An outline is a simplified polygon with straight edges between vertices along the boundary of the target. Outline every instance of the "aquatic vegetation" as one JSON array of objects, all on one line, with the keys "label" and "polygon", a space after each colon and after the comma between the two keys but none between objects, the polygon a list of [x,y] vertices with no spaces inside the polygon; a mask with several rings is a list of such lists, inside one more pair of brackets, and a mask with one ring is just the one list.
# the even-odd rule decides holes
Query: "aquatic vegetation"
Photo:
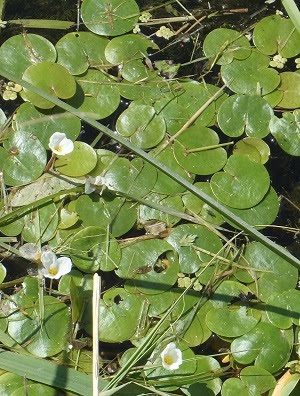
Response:
[{"label": "aquatic vegetation", "polygon": [[[188,22],[191,29],[198,27],[197,16],[174,13],[168,20],[156,18],[156,7],[141,11],[135,0],[83,0],[80,13],[83,25],[73,32],[62,33],[55,45],[43,36],[25,32],[6,39],[0,48],[0,74],[9,81],[2,86],[3,97],[9,86],[16,97],[13,117],[0,111],[0,178],[1,186],[0,219],[1,289],[5,289],[0,320],[0,341],[8,351],[0,353],[0,367],[8,372],[0,375],[0,389],[9,385],[12,392],[21,388],[20,376],[26,375],[29,386],[41,393],[54,394],[56,388],[84,395],[91,395],[91,360],[100,365],[99,390],[113,390],[121,384],[131,395],[158,391],[162,394],[213,394],[232,395],[242,390],[245,394],[263,394],[274,389],[284,369],[297,374],[300,293],[297,289],[299,262],[290,252],[261,233],[273,224],[279,214],[280,200],[270,170],[272,153],[271,140],[275,140],[286,159],[299,156],[300,139],[299,135],[300,77],[297,68],[300,50],[300,35],[291,20],[282,15],[268,15],[255,24],[252,39],[234,28],[219,27],[209,32],[203,41],[204,66],[199,76],[185,76],[185,66],[164,58],[164,49],[181,41],[176,23]],[[38,376],[24,364],[15,371],[9,363],[13,355],[17,362],[26,360],[52,374],[56,361],[65,366],[61,379]],[[110,343],[118,355],[114,370],[98,357],[98,340],[101,348]],[[8,260],[13,256],[23,261],[20,277],[7,279]],[[93,276],[97,272],[102,278],[101,298],[92,298],[92,293],[100,294],[93,284]],[[91,339],[96,337],[93,359],[89,348]],[[206,345],[210,345],[213,356],[205,356]]]}]

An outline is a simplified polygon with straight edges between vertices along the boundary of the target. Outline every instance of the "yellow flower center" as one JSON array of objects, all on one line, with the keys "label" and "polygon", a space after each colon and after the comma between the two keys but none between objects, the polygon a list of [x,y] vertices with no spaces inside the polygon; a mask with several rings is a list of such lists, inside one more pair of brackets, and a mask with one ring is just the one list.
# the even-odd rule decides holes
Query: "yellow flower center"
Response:
[{"label": "yellow flower center", "polygon": [[50,267],[49,272],[50,274],[55,276],[58,272],[57,268],[55,267]]},{"label": "yellow flower center", "polygon": [[172,357],[167,355],[167,356],[164,357],[164,362],[169,365],[170,365],[174,362],[173,361]]},{"label": "yellow flower center", "polygon": [[60,145],[56,145],[54,148],[56,151],[61,152],[62,151],[62,147]]}]

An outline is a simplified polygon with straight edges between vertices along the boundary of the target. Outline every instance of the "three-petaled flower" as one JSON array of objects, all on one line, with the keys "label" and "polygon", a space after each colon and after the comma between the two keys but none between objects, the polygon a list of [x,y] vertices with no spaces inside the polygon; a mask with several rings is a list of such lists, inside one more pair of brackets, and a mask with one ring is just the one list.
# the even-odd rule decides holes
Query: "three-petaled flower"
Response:
[{"label": "three-petaled flower", "polygon": [[65,133],[57,132],[56,132],[51,135],[49,142],[49,147],[52,151],[55,154],[60,155],[64,155],[68,154],[72,152],[74,148],[74,144],[72,140],[67,138]]},{"label": "three-petaled flower", "polygon": [[162,365],[165,369],[170,370],[175,370],[179,368],[179,367],[182,363],[182,353],[180,349],[176,348],[176,346],[174,342],[170,342],[161,353]]},{"label": "three-petaled flower", "polygon": [[72,267],[72,263],[71,259],[67,257],[63,257],[57,258],[57,257],[54,252],[48,251],[47,251],[41,254],[41,261],[44,267],[41,271],[42,275],[45,277],[52,279],[59,279],[61,276],[66,274],[70,272]]}]

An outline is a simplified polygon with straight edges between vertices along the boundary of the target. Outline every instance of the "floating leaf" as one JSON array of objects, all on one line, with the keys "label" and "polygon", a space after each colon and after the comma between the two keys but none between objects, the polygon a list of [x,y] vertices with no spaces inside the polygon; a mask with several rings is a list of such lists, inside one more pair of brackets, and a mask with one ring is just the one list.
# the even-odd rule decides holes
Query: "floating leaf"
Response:
[{"label": "floating leaf", "polygon": [[170,288],[177,280],[177,274],[179,270],[179,266],[178,261],[173,251],[173,247],[164,240],[154,239],[138,242],[123,248],[121,262],[117,271],[116,272],[118,276],[124,279],[133,279],[136,286],[142,293],[149,294],[156,294],[164,291]]},{"label": "floating leaf", "polygon": [[114,38],[109,42],[105,50],[105,55],[107,60],[112,64],[120,64],[125,61],[137,59],[141,59],[147,56],[147,52],[148,48],[158,49],[158,46],[149,39],[143,36],[134,34],[129,34]]},{"label": "floating leaf", "polygon": [[221,336],[230,337],[238,337],[246,333],[254,328],[257,324],[260,318],[260,316],[258,312],[250,308],[248,308],[244,305],[245,306],[237,306],[218,308],[210,310],[207,314],[206,319],[206,323],[210,330],[215,333]]},{"label": "floating leaf", "polygon": [[219,140],[218,134],[211,129],[198,126],[192,126],[184,131],[175,141],[174,148],[174,154],[177,161],[185,170],[195,174],[204,175],[212,174],[223,168],[227,160],[227,152],[222,148],[213,146],[218,146]]},{"label": "floating leaf", "polygon": [[[222,246],[222,242],[214,233],[203,226],[191,224],[177,226],[166,240],[175,248],[179,256],[180,271],[184,273],[195,273],[199,269],[202,262],[210,261],[211,256],[196,250],[197,247],[213,253],[218,253]],[[192,235],[195,237],[193,242],[188,246],[182,244],[183,237]]]},{"label": "floating leaf", "polygon": [[120,102],[120,96],[118,87],[115,81],[114,81],[100,71],[91,69],[82,75],[76,77],[77,87],[76,94],[67,102],[79,111],[96,120],[105,118],[112,114],[118,107]]},{"label": "floating leaf", "polygon": [[62,37],[56,44],[56,48],[58,56],[57,62],[66,68],[72,75],[78,75],[86,72],[89,67],[95,67],[99,68],[102,67],[107,68],[107,62],[104,53],[105,48],[109,41],[108,39],[89,32],[83,32],[71,32]]},{"label": "floating leaf", "polygon": [[54,236],[58,223],[59,216],[58,215],[58,210],[56,206],[52,201],[46,205],[44,205],[37,209],[25,215],[24,220],[24,226],[22,232],[22,238],[26,241],[32,243],[36,243],[40,242],[43,243],[49,240]]},{"label": "floating leaf", "polygon": [[81,123],[79,118],[67,112],[62,111],[56,107],[50,110],[39,110],[30,103],[27,102],[22,104],[17,110],[14,120],[13,126],[15,130],[21,130],[37,136],[45,148],[45,149],[49,149],[49,140],[51,135],[57,131],[64,132],[68,138],[74,141],[79,135],[81,128]]},{"label": "floating leaf", "polygon": [[211,179],[211,187],[213,192],[221,202],[231,207],[241,209],[249,208],[259,203],[263,198],[269,189],[270,183],[270,179],[267,171],[264,166],[240,154],[233,154],[228,160],[224,168],[224,172],[219,172],[214,174]]},{"label": "floating leaf", "polygon": [[[206,323],[206,316],[212,308],[212,304],[209,302],[207,302],[199,309],[184,334],[184,339],[188,346],[192,347],[203,344],[204,342],[208,340],[211,335],[211,332]],[[180,319],[184,320],[184,317]]]},{"label": "floating leaf", "polygon": [[[117,343],[125,341],[131,338],[135,333],[139,319],[142,300],[136,295],[127,293],[123,288],[115,288],[108,291],[103,295],[103,299],[100,300],[99,319],[99,339],[104,342]],[[90,300],[84,312],[82,323],[86,331],[90,334],[92,334],[92,301]]]},{"label": "floating leaf", "polygon": [[165,98],[158,100],[153,104],[157,114],[161,115],[164,119],[166,124],[167,132],[168,134],[172,135],[179,131],[183,125],[187,122],[189,118],[189,114],[187,109],[181,105],[177,104],[177,97],[175,96],[172,98]]},{"label": "floating leaf", "polygon": [[139,158],[136,158],[131,161],[125,158],[116,158],[106,169],[104,173],[105,181],[110,190],[113,190],[126,193],[134,197],[143,197],[151,190],[155,183],[157,178],[157,174],[156,170],[153,166]]},{"label": "floating leaf", "polygon": [[223,65],[221,68],[221,73],[223,81],[227,84],[230,89],[236,93],[252,95],[265,95],[277,88],[280,82],[280,77],[277,71],[268,67],[269,65],[269,57],[258,52],[252,51],[251,55],[246,60],[233,60],[233,62],[228,65]]},{"label": "floating leaf", "polygon": [[[61,65],[51,62],[39,62],[28,67],[25,71],[22,78],[34,86],[44,91],[61,99],[66,99],[70,98],[75,94],[76,88],[76,84],[73,76]],[[36,106],[43,109],[52,109],[55,105],[53,103],[24,87],[23,94],[24,98]]]},{"label": "floating leaf", "polygon": [[[198,215],[206,221],[213,224],[217,225],[221,225],[224,221],[223,217],[218,212],[192,193],[188,192],[182,196],[183,202],[187,211]],[[214,198],[214,195],[208,182],[198,182],[194,184],[194,185],[208,195]]]},{"label": "floating leaf", "polygon": [[[172,148],[168,145],[165,149],[156,156],[156,159],[190,182],[193,182],[194,176],[189,175],[178,163],[175,158]],[[172,179],[161,171],[158,171],[157,181],[153,189],[156,192],[162,194],[166,194],[173,195],[185,191],[185,188]],[[155,157],[155,151],[151,153]]]},{"label": "floating leaf", "polygon": [[277,105],[285,109],[294,109],[300,107],[300,74],[293,72],[284,72],[280,74],[281,79],[281,83],[278,87],[278,90],[283,92],[283,97]]},{"label": "floating leaf", "polygon": [[11,37],[3,43],[0,49],[0,66],[4,69],[13,71],[16,76],[20,78],[29,66],[44,61],[55,62],[57,56],[55,48],[52,43],[43,37],[35,34],[30,34],[24,33],[24,34]]},{"label": "floating leaf", "polygon": [[212,297],[210,300],[213,305],[215,308],[219,308],[226,307],[234,298],[238,297],[240,293],[242,293],[246,294],[250,293],[250,289],[241,283],[235,281],[231,281],[227,280],[222,282],[220,286],[217,288]]},{"label": "floating leaf", "polygon": [[254,137],[248,137],[238,141],[235,145],[233,151],[234,154],[240,154],[245,155],[258,162],[264,165],[268,161],[270,153],[270,148],[262,139]]},{"label": "floating leaf", "polygon": [[[26,307],[27,316],[21,313],[17,321],[10,316],[8,330],[9,335],[15,339],[20,344],[26,344],[25,349],[29,352],[36,356],[43,357],[52,356],[56,354],[66,347],[67,338],[69,335],[70,327],[71,323],[70,312],[67,306],[52,296],[44,296],[44,314],[43,327],[41,324],[39,314],[39,301],[34,301],[33,310],[29,311]],[[15,310],[15,305],[12,309]]]},{"label": "floating leaf", "polygon": [[133,29],[139,18],[139,8],[137,4],[134,0],[126,0],[125,2],[122,0],[111,0],[108,2],[105,0],[85,0],[81,8],[81,16],[84,23],[88,29],[97,34],[106,36],[117,36],[125,33]]},{"label": "floating leaf", "polygon": [[0,263],[0,284],[2,283],[6,276],[6,269],[3,265],[3,264]]},{"label": "floating leaf", "polygon": [[97,160],[97,156],[95,150],[91,146],[86,143],[82,142],[74,142],[74,150],[69,154],[59,157],[55,162],[55,168],[61,173],[68,176],[75,177],[86,175],[96,166]]},{"label": "floating leaf", "polygon": [[260,20],[256,25],[253,32],[253,40],[255,45],[259,51],[267,55],[272,55],[277,53],[286,58],[290,58],[298,55],[300,51],[300,35],[293,23],[290,19],[287,19],[278,15],[270,15]]},{"label": "floating leaf", "polygon": [[254,136],[259,138],[263,138],[269,134],[269,122],[273,113],[271,106],[261,97],[256,95],[234,95],[227,98],[220,107],[218,114],[218,122],[219,126],[225,134],[231,137],[236,137],[241,136],[244,132],[249,136]]},{"label": "floating leaf", "polygon": [[104,271],[109,271],[118,267],[121,255],[118,243],[106,230],[99,227],[91,226],[92,227],[87,227],[79,231],[72,239],[70,246],[70,250],[71,258],[75,266],[84,272],[92,273],[101,269]]},{"label": "floating leaf", "polygon": [[[269,190],[261,201],[256,205],[248,209],[244,209],[228,208],[236,215],[249,224],[255,226],[256,229],[261,229],[273,223],[277,216],[279,209],[279,199],[274,189],[271,186]],[[229,224],[234,224],[229,220],[227,220]]]},{"label": "floating leaf", "polygon": [[300,129],[299,125],[300,117],[300,110],[296,110],[292,113],[288,112],[284,112],[282,119],[275,116],[272,117],[270,123],[270,129],[272,134],[282,149],[289,154],[296,156],[300,156]]},{"label": "floating leaf", "polygon": [[275,373],[285,365],[289,358],[290,354],[290,345],[284,332],[267,323],[259,323],[256,327],[241,337],[234,340],[231,345],[231,349],[234,359],[239,363],[246,365],[255,361],[255,365],[264,369],[271,373]]},{"label": "floating leaf", "polygon": [[3,145],[7,151],[8,155],[5,160],[3,166],[4,175],[6,184],[13,186],[19,186],[17,185],[28,183],[38,178],[42,173],[46,165],[46,151],[39,140],[34,136],[26,132],[20,130],[9,134],[8,138]]},{"label": "floating leaf", "polygon": [[151,148],[159,144],[165,136],[166,127],[165,122],[162,116],[156,114],[155,110],[152,106],[140,105],[133,103],[119,116],[116,125],[117,131],[123,136],[129,139],[130,142],[143,149]]},{"label": "floating leaf", "polygon": [[15,207],[21,206],[28,205],[38,200],[63,190],[71,189],[78,185],[78,179],[61,178],[57,175],[53,174],[43,174],[40,178],[26,186],[16,188],[11,190],[9,197],[10,206]]},{"label": "floating leaf", "polygon": [[249,42],[246,37],[242,36],[240,32],[231,29],[221,28],[217,28],[210,32],[205,38],[203,45],[203,50],[205,54],[208,58],[214,58],[216,64],[223,65],[231,63],[233,59],[243,59],[247,58],[251,54],[251,50]]},{"label": "floating leaf", "polygon": [[158,75],[153,71],[152,71],[144,64],[142,59],[135,59],[133,60],[127,61],[123,66],[121,70],[122,77],[128,81],[133,82],[146,81],[144,80],[151,79],[153,76],[154,78]]},{"label": "floating leaf", "polygon": [[281,294],[273,293],[268,299],[266,303],[266,309],[267,315],[271,323],[275,326],[282,329],[286,329],[290,328],[294,324],[300,327],[300,314],[299,310],[300,302],[300,292],[297,290],[288,290]]},{"label": "floating leaf", "polygon": [[[139,224],[142,226],[146,225],[150,221],[156,220],[165,222],[167,227],[172,227],[180,221],[180,217],[175,216],[153,208],[151,206],[143,205],[139,205],[138,210]],[[183,203],[181,197],[177,196],[162,196],[158,194],[148,194],[147,198],[150,202],[157,203],[168,208],[176,210],[183,213]]]},{"label": "floating leaf", "polygon": [[[297,283],[297,269],[278,255],[262,245],[261,243],[256,242],[248,245],[246,248],[244,256],[248,267],[252,267],[257,280],[257,286],[259,294],[257,296],[260,300],[265,301],[274,293],[282,293],[291,289],[294,289]],[[284,274],[284,277],[281,275]]]}]

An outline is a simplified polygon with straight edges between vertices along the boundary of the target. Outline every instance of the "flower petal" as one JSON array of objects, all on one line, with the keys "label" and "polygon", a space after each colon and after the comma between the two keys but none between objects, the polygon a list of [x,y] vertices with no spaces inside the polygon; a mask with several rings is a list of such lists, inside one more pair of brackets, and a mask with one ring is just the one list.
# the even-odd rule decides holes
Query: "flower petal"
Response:
[{"label": "flower petal", "polygon": [[58,272],[56,275],[55,279],[57,279],[66,274],[70,272],[72,268],[72,262],[70,258],[68,257],[61,257],[57,259],[58,267]]},{"label": "flower petal", "polygon": [[68,154],[72,152],[74,148],[74,144],[72,140],[70,139],[65,138],[61,141],[60,146],[60,152],[57,154],[61,155],[65,155]]},{"label": "flower petal", "polygon": [[47,252],[43,252],[41,256],[41,261],[44,267],[49,271],[50,267],[52,266],[56,266],[57,257],[56,256],[52,251],[45,251]]}]

